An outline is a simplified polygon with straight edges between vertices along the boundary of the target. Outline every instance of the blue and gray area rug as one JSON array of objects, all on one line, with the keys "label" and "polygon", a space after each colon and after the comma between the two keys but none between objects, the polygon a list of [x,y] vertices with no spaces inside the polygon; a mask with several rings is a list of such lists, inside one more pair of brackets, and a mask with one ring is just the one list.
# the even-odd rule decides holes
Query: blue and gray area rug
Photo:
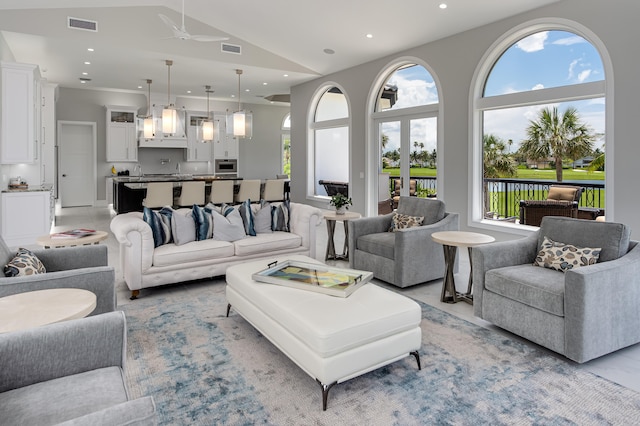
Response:
[{"label": "blue and gray area rug", "polygon": [[300,425],[486,425],[514,424],[563,425],[625,425],[640,424],[640,394],[577,368],[571,362],[551,356],[536,348],[475,325],[422,303],[423,346],[420,352],[424,369],[418,371],[414,357],[408,357],[395,363],[333,387],[329,393],[328,410],[322,412],[320,386],[285,356],[234,311],[227,319],[223,283],[158,292],[121,307],[126,313],[129,331],[128,338],[127,379],[132,396],[152,395],[156,400],[161,425],[235,425],[239,424]]}]

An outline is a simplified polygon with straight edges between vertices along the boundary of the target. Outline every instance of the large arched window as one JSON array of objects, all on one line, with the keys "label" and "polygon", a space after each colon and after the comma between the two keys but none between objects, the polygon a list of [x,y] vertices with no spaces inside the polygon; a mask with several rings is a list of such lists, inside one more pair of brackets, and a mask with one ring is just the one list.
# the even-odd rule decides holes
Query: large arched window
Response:
[{"label": "large arched window", "polygon": [[330,86],[320,90],[315,107],[312,111],[313,117],[311,124],[311,134],[312,146],[310,150],[308,174],[309,190],[309,195],[316,196],[327,196],[327,187],[324,182],[338,183],[339,185],[348,187],[349,177],[349,109],[346,97],[338,86]]},{"label": "large arched window", "polygon": [[372,114],[375,150],[377,154],[375,160],[380,178],[378,182],[378,202],[401,195],[408,195],[422,197],[432,197],[436,195],[437,183],[436,177],[437,163],[439,99],[437,86],[431,73],[423,66],[411,61],[405,61],[390,66],[381,76],[377,89],[374,110]]},{"label": "large arched window", "polygon": [[551,185],[560,184],[582,187],[578,217],[589,218],[604,212],[604,165],[596,168],[596,163],[604,159],[606,135],[606,104],[605,67],[600,52],[582,31],[564,24],[547,24],[534,24],[518,29],[494,45],[476,71],[475,91],[473,95],[474,109],[473,141],[474,180],[471,211],[472,219],[487,224],[528,224],[520,212],[521,200],[545,200]]},{"label": "large arched window", "polygon": [[291,166],[291,141],[290,132],[291,128],[290,119],[290,114],[287,114],[283,121],[282,128],[282,135],[281,139],[282,145],[282,161],[281,174],[285,175],[290,176]]}]

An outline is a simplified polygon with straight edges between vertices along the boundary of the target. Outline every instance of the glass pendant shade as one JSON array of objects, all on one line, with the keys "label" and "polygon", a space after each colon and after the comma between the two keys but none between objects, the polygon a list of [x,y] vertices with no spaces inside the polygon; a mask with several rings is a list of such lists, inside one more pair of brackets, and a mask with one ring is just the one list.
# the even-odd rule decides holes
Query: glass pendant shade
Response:
[{"label": "glass pendant shade", "polygon": [[143,128],[144,138],[148,139],[153,138],[154,134],[153,117],[151,116],[149,117],[144,118],[143,124]]},{"label": "glass pendant shade", "polygon": [[238,76],[238,110],[227,116],[227,134],[231,135],[231,133],[234,137],[250,139],[252,136],[252,113],[241,109],[240,96],[240,77],[243,71],[237,68],[236,73]]},{"label": "glass pendant shade", "polygon": [[214,122],[210,120],[203,120],[201,124],[202,140],[205,141],[213,141],[214,137]]},{"label": "glass pendant shade", "polygon": [[177,129],[177,111],[172,108],[164,108],[162,114],[162,125],[163,133],[168,134],[172,134],[176,133]]}]

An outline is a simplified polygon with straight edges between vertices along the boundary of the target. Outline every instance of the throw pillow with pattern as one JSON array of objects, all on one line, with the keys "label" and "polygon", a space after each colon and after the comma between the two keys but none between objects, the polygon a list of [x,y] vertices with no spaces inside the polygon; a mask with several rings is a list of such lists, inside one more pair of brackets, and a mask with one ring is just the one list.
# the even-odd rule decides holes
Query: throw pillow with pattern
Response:
[{"label": "throw pillow with pattern", "polygon": [[290,204],[289,200],[286,200],[281,203],[277,205],[271,205],[271,212],[272,224],[271,229],[274,231],[279,231],[290,232]]},{"label": "throw pillow with pattern", "polygon": [[6,277],[25,276],[46,273],[46,268],[34,253],[25,248],[19,248],[14,258],[10,260],[8,264],[4,266],[4,273]]},{"label": "throw pillow with pattern", "polygon": [[581,247],[554,241],[545,236],[540,250],[535,259],[534,265],[552,269],[564,272],[579,267],[591,265],[597,263],[602,248]]},{"label": "throw pillow with pattern", "polygon": [[150,227],[153,235],[154,243],[154,248],[172,242],[171,225],[171,220],[173,213],[173,208],[166,206],[157,211],[155,211],[147,207],[143,207],[143,219]]},{"label": "throw pillow with pattern", "polygon": [[424,218],[423,216],[412,216],[398,213],[394,212],[392,219],[391,226],[388,232],[395,232],[398,230],[403,229],[420,226],[423,224]]},{"label": "throw pillow with pattern", "polygon": [[209,239],[213,237],[213,225],[212,211],[211,207],[214,204],[207,204],[204,208],[194,204],[192,210],[192,215],[195,225],[195,240],[198,241]]},{"label": "throw pillow with pattern", "polygon": [[244,225],[245,235],[256,236],[256,231],[254,225],[254,216],[251,205],[251,201],[249,198],[238,206],[238,210],[242,219]]}]

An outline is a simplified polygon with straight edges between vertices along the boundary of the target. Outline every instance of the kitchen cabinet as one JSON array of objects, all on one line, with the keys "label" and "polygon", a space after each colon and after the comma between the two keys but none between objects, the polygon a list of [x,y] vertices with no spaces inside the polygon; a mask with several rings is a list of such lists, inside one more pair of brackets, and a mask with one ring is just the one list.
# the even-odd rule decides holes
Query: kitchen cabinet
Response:
[{"label": "kitchen cabinet", "polygon": [[2,212],[1,225],[3,238],[8,246],[12,247],[35,244],[37,237],[49,234],[52,224],[52,192],[49,190],[28,190],[26,191],[6,191],[2,192],[1,206]]},{"label": "kitchen cabinet", "polygon": [[[212,145],[219,136],[219,130],[214,131],[214,141],[206,142],[202,142],[200,128],[201,122],[207,118],[207,114],[203,113],[189,112],[187,116],[188,127],[187,130],[187,148],[185,154],[186,161],[197,162],[195,161],[204,162],[211,161]],[[214,121],[214,126],[217,127],[217,122]]]},{"label": "kitchen cabinet", "polygon": [[137,162],[137,157],[136,118],[137,108],[133,107],[129,107],[107,106],[106,123],[106,162]]},{"label": "kitchen cabinet", "polygon": [[140,131],[139,140],[139,148],[187,148],[187,136],[185,119],[186,111],[182,108],[176,108],[177,112],[177,128],[175,133],[167,134],[162,132],[162,113],[163,107],[154,105],[152,108],[154,125],[154,136],[151,138],[144,138],[144,135]]},{"label": "kitchen cabinet", "polygon": [[18,164],[22,163],[33,164],[37,159],[39,131],[39,126],[36,122],[36,111],[39,110],[40,102],[36,95],[36,80],[40,80],[38,67],[34,65],[5,62],[0,62],[0,95],[1,99],[0,108],[0,164]]},{"label": "kitchen cabinet", "polygon": [[238,159],[238,139],[228,135],[222,135],[218,140],[214,142],[214,159]]}]

